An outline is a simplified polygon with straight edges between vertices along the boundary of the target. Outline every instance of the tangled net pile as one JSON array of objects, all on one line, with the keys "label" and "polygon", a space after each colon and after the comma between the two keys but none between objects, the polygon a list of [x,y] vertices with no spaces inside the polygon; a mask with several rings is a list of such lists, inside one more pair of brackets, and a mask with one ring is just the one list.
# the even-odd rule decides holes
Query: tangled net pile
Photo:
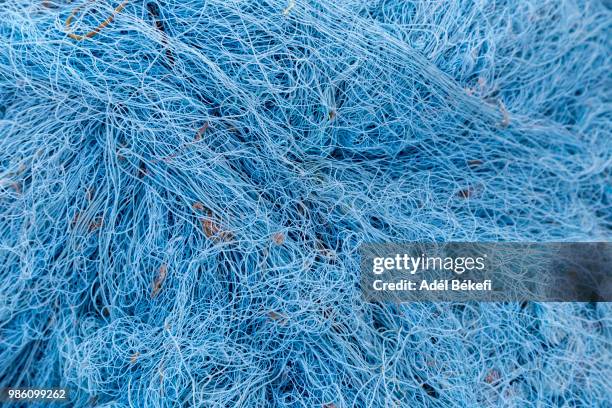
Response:
[{"label": "tangled net pile", "polygon": [[560,241],[609,240],[612,234],[611,53],[612,13],[609,2],[592,0],[401,1],[321,0],[140,0],[79,2],[14,0],[0,5],[0,387],[67,387],[71,406],[130,407],[295,407],[606,406],[612,395],[612,311],[608,303],[369,304],[360,299],[358,247],[363,242],[443,241]]}]

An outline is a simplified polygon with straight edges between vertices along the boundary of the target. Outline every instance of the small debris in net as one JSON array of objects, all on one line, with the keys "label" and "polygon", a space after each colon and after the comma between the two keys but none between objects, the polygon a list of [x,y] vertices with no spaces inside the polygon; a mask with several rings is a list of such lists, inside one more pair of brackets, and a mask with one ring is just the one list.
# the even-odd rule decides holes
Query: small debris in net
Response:
[{"label": "small debris in net", "polygon": [[130,364],[135,364],[137,361],[140,355],[140,352],[137,352],[133,354],[130,359]]},{"label": "small debris in net", "polygon": [[209,127],[209,123],[207,122],[198,130],[196,134],[195,141],[200,141],[202,138],[204,134]]},{"label": "small debris in net", "polygon": [[486,79],[483,77],[479,77],[478,80],[478,84],[481,92],[483,91],[487,83]]},{"label": "small debris in net", "polygon": [[43,0],[42,2],[42,6],[45,8],[53,9],[57,9],[58,7],[58,5],[51,1],[47,0]]},{"label": "small debris in net", "polygon": [[94,231],[98,229],[102,226],[104,222],[102,218],[100,216],[90,223],[90,224],[89,228],[90,232]]},{"label": "small debris in net", "polygon": [[456,193],[457,197],[461,198],[462,199],[468,199],[474,196],[477,192],[476,188],[471,187],[467,187],[465,188],[460,190]]},{"label": "small debris in net", "polygon": [[287,319],[287,317],[281,314],[274,311],[270,311],[268,314],[268,317],[272,320],[277,321],[281,324],[285,324]]},{"label": "small debris in net", "polygon": [[284,233],[280,232],[275,232],[277,233],[273,234],[272,239],[276,245],[283,245],[283,244],[285,241],[285,237]]},{"label": "small debris in net", "polygon": [[162,264],[159,269],[158,275],[153,284],[153,288],[151,294],[151,298],[155,298],[161,289],[162,286],[167,274],[167,266],[166,264]]},{"label": "small debris in net", "polygon": [[167,163],[172,161],[174,159],[178,157],[179,156],[175,153],[161,158],[161,160]]},{"label": "small debris in net", "polygon": [[231,232],[222,229],[217,222],[216,223],[213,219],[212,213],[209,212],[208,217],[200,219],[202,226],[204,234],[209,238],[214,239],[219,239],[225,241],[229,241],[233,238]]},{"label": "small debris in net", "polygon": [[491,384],[495,383],[500,379],[500,375],[498,371],[494,369],[493,369],[489,371],[485,378],[485,382],[489,384]]},{"label": "small debris in net", "polygon": [[193,202],[192,208],[197,211],[202,211],[206,208],[205,207],[201,202],[195,202],[194,204]]}]

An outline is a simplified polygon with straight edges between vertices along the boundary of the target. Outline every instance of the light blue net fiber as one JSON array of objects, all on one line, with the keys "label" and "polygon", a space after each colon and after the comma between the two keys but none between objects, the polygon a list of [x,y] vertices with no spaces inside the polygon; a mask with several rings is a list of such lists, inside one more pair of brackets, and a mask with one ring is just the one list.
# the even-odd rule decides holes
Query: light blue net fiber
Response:
[{"label": "light blue net fiber", "polygon": [[612,393],[611,311],[609,304],[365,304],[359,291],[358,246],[364,242],[441,241],[559,241],[610,240],[612,224],[611,6],[607,1],[523,0],[493,1],[343,1],[131,0],[126,4],[103,0],[81,3],[14,0],[0,5],[0,387],[64,386],[71,390],[69,407],[296,407],[609,406]]}]

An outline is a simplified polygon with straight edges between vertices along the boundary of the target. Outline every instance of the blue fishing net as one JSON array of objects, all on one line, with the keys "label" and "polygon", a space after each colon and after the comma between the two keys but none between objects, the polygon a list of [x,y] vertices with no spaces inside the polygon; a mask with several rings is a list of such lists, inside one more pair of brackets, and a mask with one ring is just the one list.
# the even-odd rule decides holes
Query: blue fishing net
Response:
[{"label": "blue fishing net", "polygon": [[612,396],[611,310],[609,304],[415,303],[399,305],[364,303],[359,290],[359,244],[366,242],[448,241],[608,241],[612,234],[612,78],[612,7],[608,1],[522,0],[467,1],[337,0],[144,0],[84,2],[15,0],[0,4],[0,387],[64,387],[70,389],[70,407],[296,407],[609,406]]}]

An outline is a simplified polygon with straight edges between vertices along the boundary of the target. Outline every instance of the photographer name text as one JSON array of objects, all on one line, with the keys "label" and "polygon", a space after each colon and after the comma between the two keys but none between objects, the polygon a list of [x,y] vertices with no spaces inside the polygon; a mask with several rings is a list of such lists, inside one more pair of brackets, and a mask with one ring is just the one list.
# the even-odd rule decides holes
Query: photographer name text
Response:
[{"label": "photographer name text", "polygon": [[381,280],[375,280],[372,285],[374,291],[389,291],[393,292],[400,291],[492,291],[492,280],[475,281],[468,279],[445,279],[429,281],[427,280],[414,281],[406,279],[400,279],[402,280],[390,282]]}]

